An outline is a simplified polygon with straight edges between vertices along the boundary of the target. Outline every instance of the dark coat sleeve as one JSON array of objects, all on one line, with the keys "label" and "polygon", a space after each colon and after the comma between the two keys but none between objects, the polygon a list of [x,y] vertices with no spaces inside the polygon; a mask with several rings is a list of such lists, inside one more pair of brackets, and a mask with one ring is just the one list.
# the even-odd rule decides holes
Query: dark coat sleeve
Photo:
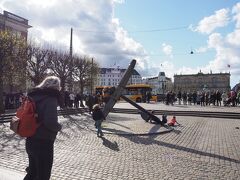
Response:
[{"label": "dark coat sleeve", "polygon": [[45,127],[51,131],[57,132],[61,130],[61,126],[58,122],[57,109],[58,104],[58,100],[54,97],[48,97],[44,103],[45,108],[44,106],[43,118],[43,122],[42,122]]}]

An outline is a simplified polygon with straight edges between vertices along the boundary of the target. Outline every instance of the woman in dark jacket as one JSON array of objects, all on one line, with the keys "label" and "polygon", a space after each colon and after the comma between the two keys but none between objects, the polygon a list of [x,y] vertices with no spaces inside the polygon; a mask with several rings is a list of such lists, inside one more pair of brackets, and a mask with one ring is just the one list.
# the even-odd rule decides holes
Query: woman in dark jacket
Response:
[{"label": "woman in dark jacket", "polygon": [[38,120],[39,126],[36,132],[33,136],[26,139],[26,151],[28,155],[29,162],[29,166],[26,170],[27,174],[23,180],[49,180],[51,175],[51,171],[53,162],[54,142],[56,138],[57,133],[61,130],[61,125],[58,123],[57,108],[60,98],[60,78],[53,76],[49,76],[39,85],[27,94],[35,101],[36,105],[36,109],[38,116]]}]

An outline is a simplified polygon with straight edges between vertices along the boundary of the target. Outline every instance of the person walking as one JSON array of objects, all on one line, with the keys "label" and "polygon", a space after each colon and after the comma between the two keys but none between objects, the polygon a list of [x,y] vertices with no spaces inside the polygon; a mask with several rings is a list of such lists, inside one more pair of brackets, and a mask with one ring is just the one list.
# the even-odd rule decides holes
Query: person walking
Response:
[{"label": "person walking", "polygon": [[33,136],[26,138],[26,143],[25,147],[28,155],[29,164],[26,169],[27,173],[24,180],[48,180],[50,179],[53,161],[54,147],[54,142],[56,138],[58,132],[61,130],[62,126],[58,122],[57,107],[60,102],[60,79],[54,76],[50,76],[45,79],[37,86],[28,93],[28,96],[33,99],[36,104],[36,112],[38,115],[37,121],[38,119],[39,126],[36,131],[36,132]]},{"label": "person walking", "polygon": [[177,95],[178,103],[180,105],[181,105],[182,95],[181,91],[179,91]]},{"label": "person walking", "polygon": [[221,94],[219,90],[217,90],[216,93],[216,100],[217,106],[221,106]]},{"label": "person walking", "polygon": [[79,102],[81,98],[80,94],[78,93],[77,93],[74,100],[74,106],[75,108],[79,108]]},{"label": "person walking", "polygon": [[87,97],[86,102],[87,107],[88,105],[89,113],[91,114],[93,110],[94,100],[93,96],[89,94]]},{"label": "person walking", "polygon": [[240,105],[240,89],[237,94],[237,104]]},{"label": "person walking", "polygon": [[70,101],[70,106],[69,104],[70,108],[74,107],[75,97],[75,95],[72,91],[69,95]]},{"label": "person walking", "polygon": [[152,95],[150,91],[147,91],[146,99],[147,97],[146,102],[149,103],[150,103],[150,101],[152,97]]},{"label": "person walking", "polygon": [[103,113],[100,108],[99,104],[95,104],[93,107],[93,110],[92,117],[95,122],[95,126],[97,129],[97,135],[98,137],[102,137],[103,135],[102,129],[101,125],[103,120],[105,120],[105,117]]},{"label": "person walking", "polygon": [[187,93],[185,92],[183,92],[182,96],[184,106],[185,105],[187,105]]},{"label": "person walking", "polygon": [[228,94],[224,91],[221,96],[222,102],[223,102],[223,106],[226,106],[227,105],[226,102],[227,104]]}]

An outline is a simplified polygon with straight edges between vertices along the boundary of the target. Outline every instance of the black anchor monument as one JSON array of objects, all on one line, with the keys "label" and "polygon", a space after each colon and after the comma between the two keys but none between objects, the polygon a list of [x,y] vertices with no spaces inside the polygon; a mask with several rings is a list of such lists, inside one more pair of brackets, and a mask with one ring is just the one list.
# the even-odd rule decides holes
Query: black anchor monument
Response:
[{"label": "black anchor monument", "polygon": [[122,94],[123,90],[124,90],[127,83],[133,72],[136,62],[136,61],[137,60],[133,59],[130,64],[128,68],[125,72],[124,75],[119,84],[112,95],[111,94],[110,98],[104,107],[103,112],[104,116],[107,117],[107,116],[112,109],[115,104],[120,97],[141,111],[141,117],[146,121],[147,121],[151,118],[155,123],[160,124],[164,126],[164,125],[160,119],[156,116],[139,105]]}]

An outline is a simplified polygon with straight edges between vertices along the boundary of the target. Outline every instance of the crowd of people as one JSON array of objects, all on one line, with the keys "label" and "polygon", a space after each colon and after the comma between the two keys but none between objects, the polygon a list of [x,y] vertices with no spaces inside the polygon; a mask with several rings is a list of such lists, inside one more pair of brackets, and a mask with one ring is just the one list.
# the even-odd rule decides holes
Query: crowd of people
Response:
[{"label": "crowd of people", "polygon": [[[176,104],[181,105],[194,105],[207,106],[211,105],[216,106],[240,106],[240,91],[236,92],[232,90],[228,92],[221,92],[217,90],[213,92],[206,91],[198,92],[195,91],[191,92],[182,92],[180,91],[176,92],[172,91],[168,91],[165,95],[164,101],[166,105],[172,105]],[[64,98],[63,107],[70,108],[76,108],[88,106],[91,113],[94,104],[100,104],[100,106],[105,102],[104,98],[99,94],[94,94],[92,95],[88,94],[72,93],[74,92],[65,91],[63,96]],[[14,109],[18,108],[21,104],[23,98],[24,98],[25,94],[21,92],[16,93],[9,93],[4,95],[4,101],[5,109]],[[151,93],[147,93],[146,97],[146,101],[148,104],[151,98]],[[83,101],[85,101],[85,105],[84,105]]]},{"label": "crowd of people", "polygon": [[18,93],[4,93],[4,97],[3,95],[5,109],[14,109],[18,108],[21,104],[24,96],[25,96],[25,94],[21,92],[16,92]]},{"label": "crowd of people", "polygon": [[221,92],[217,90],[212,92],[207,91],[197,92],[196,91],[192,92],[183,92],[179,91],[176,93],[172,91],[167,92],[166,94],[165,103],[168,105],[172,105],[176,104],[181,105],[181,104],[186,105],[194,105],[207,106],[211,105],[218,106],[239,106],[240,104],[240,91],[236,92],[232,90],[228,92]]},{"label": "crowd of people", "polygon": [[[89,109],[90,114],[93,110],[93,106],[96,104],[102,104],[101,96],[98,94],[85,94],[81,95],[80,93],[76,93],[65,91],[64,96],[64,107],[67,108],[76,108],[83,107],[87,106]],[[85,100],[85,104],[83,103]]]}]

